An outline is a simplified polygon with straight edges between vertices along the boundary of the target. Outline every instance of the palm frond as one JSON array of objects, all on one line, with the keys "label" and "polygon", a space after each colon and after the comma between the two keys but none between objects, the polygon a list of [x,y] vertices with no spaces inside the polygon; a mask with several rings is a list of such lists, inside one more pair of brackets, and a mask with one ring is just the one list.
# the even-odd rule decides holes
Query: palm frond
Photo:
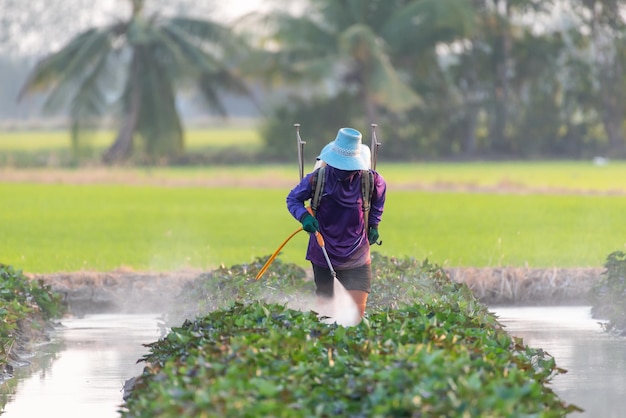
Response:
[{"label": "palm frond", "polygon": [[385,51],[384,44],[367,25],[357,24],[348,28],[341,36],[340,41],[341,49],[345,56],[349,56],[354,61],[352,65],[358,82],[362,83],[377,104],[394,111],[405,111],[420,104],[421,100],[408,84],[402,81],[401,77],[390,62],[389,58]]},{"label": "palm frond", "polygon": [[225,108],[221,102],[220,92],[228,92],[250,97],[254,99],[251,91],[245,82],[242,73],[232,69],[233,64],[237,62],[237,55],[244,51],[248,52],[243,41],[230,30],[217,23],[186,18],[175,18],[170,20],[162,26],[160,39],[173,55],[179,64],[180,69],[185,68],[193,73],[207,106],[225,116]]},{"label": "palm frond", "polygon": [[369,85],[372,96],[377,103],[393,111],[401,112],[406,111],[422,104],[422,100],[407,83],[403,81],[399,74],[391,64],[386,56],[381,56],[377,58],[376,66],[369,79]]},{"label": "palm frond", "polygon": [[185,33],[187,37],[194,40],[194,42],[208,44],[214,47],[219,45],[222,49],[235,48],[244,48],[245,44],[236,36],[230,28],[219,23],[206,20],[201,20],[184,17],[175,17],[168,20],[168,26],[175,28],[180,31]]},{"label": "palm frond", "polygon": [[222,68],[220,71],[207,72],[202,75],[199,82],[200,91],[207,105],[212,109],[216,111],[222,116],[226,116],[226,110],[221,100],[220,92],[223,91],[252,97],[252,93],[246,83],[239,77],[226,68]]},{"label": "palm frond", "polygon": [[262,77],[267,81],[282,79],[288,82],[296,82],[303,80],[315,82],[332,75],[335,69],[333,63],[336,59],[338,51],[337,39],[334,33],[327,28],[307,16],[303,17],[293,16],[285,13],[277,12],[262,19],[264,25],[271,29],[272,41],[265,51],[250,54],[250,60],[245,64],[245,68],[251,68],[251,72]]},{"label": "palm frond", "polygon": [[185,33],[175,26],[167,25],[162,28],[158,35],[159,41],[163,43],[165,49],[172,57],[176,63],[180,72],[188,72],[197,76],[203,72],[214,71],[216,67],[215,63],[216,59],[204,51],[200,46],[196,45],[186,37]]},{"label": "palm frond", "polygon": [[450,42],[456,39],[467,37],[471,35],[475,29],[476,19],[475,12],[469,0],[422,0],[414,2],[409,2],[405,7],[399,8],[383,27],[381,31],[382,36],[399,51],[411,50],[413,51],[417,48],[430,48],[439,42]]},{"label": "palm frond", "polygon": [[17,99],[21,99],[27,93],[56,86],[58,87],[58,91],[51,93],[64,97],[64,90],[76,81],[81,79],[86,69],[100,60],[100,56],[108,54],[111,49],[111,30],[90,29],[75,37],[67,46],[38,62],[23,86]]}]

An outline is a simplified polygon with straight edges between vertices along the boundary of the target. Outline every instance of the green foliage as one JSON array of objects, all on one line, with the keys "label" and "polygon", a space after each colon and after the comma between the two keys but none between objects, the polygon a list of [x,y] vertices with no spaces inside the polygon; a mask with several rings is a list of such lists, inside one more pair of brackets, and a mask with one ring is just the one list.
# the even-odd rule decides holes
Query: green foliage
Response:
[{"label": "green foliage", "polygon": [[601,278],[593,286],[591,290],[593,303],[592,310],[592,317],[609,320],[606,328],[626,336],[626,253],[622,251],[615,251],[608,255],[607,259],[604,265],[606,269]]},{"label": "green foliage", "polygon": [[0,296],[4,302],[11,302],[15,301],[23,305],[25,311],[37,310],[40,311],[45,319],[49,319],[58,317],[64,312],[63,308],[61,295],[52,292],[50,286],[45,284],[42,280],[30,280],[24,276],[21,270],[15,270],[11,265],[5,265],[0,263]]},{"label": "green foliage", "polygon": [[259,257],[250,264],[237,265],[227,268],[223,265],[216,269],[200,275],[193,281],[186,284],[177,297],[174,308],[166,315],[169,325],[181,323],[184,319],[194,318],[204,313],[226,308],[234,302],[245,303],[263,299],[275,303],[285,303],[295,292],[312,292],[315,286],[309,281],[305,280],[306,274],[302,267],[291,264],[285,264],[279,259],[274,260],[261,279],[255,281],[255,276],[270,257]]},{"label": "green foliage", "polygon": [[[264,151],[269,157],[274,158],[293,160],[296,153],[296,132],[293,124],[298,123],[302,125],[300,132],[302,139],[306,142],[305,151],[307,162],[312,167],[323,146],[335,139],[338,129],[347,126],[358,128],[366,124],[356,118],[358,102],[354,95],[347,93],[343,93],[333,97],[325,97],[315,96],[310,99],[304,99],[292,98],[288,104],[275,108],[271,116],[266,119],[261,129],[261,133],[266,146]],[[364,137],[364,143],[367,143],[368,130],[360,129]]]},{"label": "green foliage", "polygon": [[[477,302],[466,287],[452,282],[438,266],[410,259],[399,260],[376,256],[374,262],[378,279],[371,297],[381,294],[368,308],[368,316],[357,326],[348,328],[321,323],[315,313],[289,309],[283,304],[241,300],[173,328],[166,337],[148,345],[151,352],[142,358],[146,365],[122,412],[122,417],[181,416],[271,416],[275,417],[378,416],[527,416],[560,417],[579,408],[561,401],[546,384],[562,370],[557,368],[553,358],[543,351],[525,346],[520,339],[510,337],[484,305]],[[238,289],[255,267],[236,266],[229,269],[231,279],[204,277],[211,286],[233,282]],[[280,265],[269,274],[286,278],[285,289],[292,289],[294,266]]]},{"label": "green foliage", "polygon": [[[47,130],[27,130],[3,132],[0,138],[0,166],[16,168],[39,167],[72,167],[76,165],[87,166],[99,164],[102,154],[114,138],[116,133],[105,129],[92,132],[83,132],[78,149],[70,149],[68,145],[72,137],[67,131]],[[239,121],[240,127],[219,127],[187,129],[185,133],[185,151],[179,158],[170,160],[172,166],[205,165],[220,166],[228,164],[243,164],[258,160],[262,143],[261,135],[245,121]],[[136,155],[132,160],[138,167],[149,161]]]},{"label": "green foliage", "polygon": [[[101,122],[105,114],[114,114],[119,131],[115,140],[103,157],[108,163],[124,159],[134,152],[142,151],[152,164],[168,157],[178,157],[185,148],[182,123],[176,104],[176,90],[193,82],[209,108],[224,114],[224,105],[220,94],[226,92],[242,95],[250,94],[240,75],[235,73],[230,66],[236,53],[246,48],[232,30],[216,22],[184,17],[167,18],[157,13],[148,17],[142,16],[142,7],[136,7],[125,20],[112,22],[99,28],[90,28],[76,35],[62,48],[39,61],[27,79],[19,97],[40,90],[50,89],[45,106],[49,111],[69,110],[73,148],[78,150],[83,139],[82,133],[93,128],[96,122]],[[105,84],[109,95],[120,97],[120,103],[113,104],[104,91]]]},{"label": "green foliage", "polygon": [[22,322],[28,318],[34,323],[38,320],[47,320],[58,317],[64,312],[65,307],[62,303],[61,295],[52,293],[50,286],[46,285],[40,280],[36,281],[30,280],[24,276],[21,270],[15,270],[12,266],[0,264],[0,319],[0,366],[5,364],[19,333]]}]

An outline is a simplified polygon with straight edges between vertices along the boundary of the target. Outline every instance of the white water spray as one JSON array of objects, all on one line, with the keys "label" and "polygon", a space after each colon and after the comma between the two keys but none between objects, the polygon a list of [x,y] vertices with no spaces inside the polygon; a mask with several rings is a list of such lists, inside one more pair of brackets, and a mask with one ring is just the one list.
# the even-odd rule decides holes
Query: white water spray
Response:
[{"label": "white water spray", "polygon": [[358,307],[351,296],[337,278],[334,278],[334,294],[332,298],[318,298],[314,310],[319,316],[322,322],[330,324],[335,323],[346,327],[358,325],[361,319]]}]

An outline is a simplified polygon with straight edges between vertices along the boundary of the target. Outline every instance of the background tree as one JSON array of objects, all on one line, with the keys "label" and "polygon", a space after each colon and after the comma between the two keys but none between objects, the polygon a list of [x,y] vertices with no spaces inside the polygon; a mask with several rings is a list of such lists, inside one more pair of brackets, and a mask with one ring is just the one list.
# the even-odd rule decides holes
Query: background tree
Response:
[{"label": "background tree", "polygon": [[[297,15],[286,12],[276,12],[262,18],[272,50],[261,59],[255,57],[256,68],[264,73],[267,79],[278,80],[291,86],[306,83],[303,96],[313,99],[318,105],[325,97],[331,107],[337,97],[344,104],[346,95],[351,95],[353,103],[361,108],[362,118],[347,117],[359,113],[345,107],[344,124],[367,126],[372,123],[389,126],[401,121],[408,110],[421,106],[422,99],[411,82],[418,68],[427,66],[424,56],[433,57],[432,51],[439,40],[450,38],[463,29],[465,23],[459,16],[467,3],[462,0],[374,0],[365,2],[361,0],[319,0],[306,2],[303,12]],[[267,130],[265,136],[268,141],[277,141],[286,136],[287,132]],[[386,151],[405,153],[401,141],[396,139]],[[320,142],[326,142],[333,133],[321,130],[314,131],[314,136],[326,138]],[[291,126],[291,121],[283,121],[284,126]],[[383,118],[392,123],[382,123]],[[336,134],[337,125],[332,128]],[[287,116],[283,110],[281,117]]]},{"label": "background tree", "polygon": [[571,4],[580,20],[581,27],[588,31],[590,38],[588,46],[589,57],[597,84],[596,90],[598,97],[596,108],[600,114],[608,142],[607,154],[616,157],[626,157],[626,146],[624,130],[624,122],[626,107],[626,83],[624,77],[624,70],[626,62],[626,48],[623,43],[626,36],[626,25],[624,21],[624,9],[626,5],[626,0],[577,0]]},{"label": "background tree", "polygon": [[188,86],[191,81],[195,82],[210,108],[225,113],[219,93],[225,91],[249,95],[248,88],[232,68],[235,63],[235,52],[245,47],[230,29],[214,22],[182,17],[165,18],[157,14],[144,15],[144,0],[131,0],[132,7],[129,19],[98,28],[89,29],[79,34],[60,50],[41,60],[26,81],[20,97],[37,90],[51,88],[45,107],[52,112],[69,107],[73,145],[79,144],[81,134],[108,112],[116,110],[119,127],[116,139],[104,155],[104,160],[111,163],[128,157],[139,138],[147,155],[151,157],[175,156],[181,153],[184,146],[182,125],[176,106],[176,89]]},{"label": "background tree", "polygon": [[[241,27],[249,29],[247,42],[256,42],[264,49],[236,56],[235,28],[220,28],[203,42],[205,31],[188,19],[163,17],[184,2],[195,17],[206,4],[198,6],[191,0],[174,0],[151,14],[141,6],[133,18],[106,10],[119,21],[104,27],[88,16],[102,20],[102,7],[90,14],[87,0],[50,0],[51,13],[13,13],[45,6],[5,0],[13,8],[0,16],[0,57],[0,72],[15,79],[16,54],[29,48],[11,48],[19,44],[11,34],[25,30],[24,41],[50,35],[51,45],[59,45],[57,25],[51,33],[49,15],[62,20],[77,3],[85,7],[76,11],[76,25],[80,21],[82,35],[67,44],[65,54],[42,61],[39,80],[33,74],[25,91],[51,87],[47,108],[59,112],[69,109],[73,119],[76,144],[85,129],[112,111],[121,128],[110,158],[129,149],[157,154],[175,153],[182,148],[182,127],[176,111],[175,94],[204,79],[215,89],[208,95],[217,110],[224,91],[213,83],[221,75],[253,71],[260,81],[253,86],[263,94],[263,104],[274,112],[262,124],[267,146],[264,157],[293,159],[294,122],[302,123],[302,135],[315,152],[336,134],[337,127],[348,124],[367,131],[371,122],[379,123],[378,136],[383,142],[382,159],[411,160],[429,158],[588,158],[600,154],[614,158],[626,155],[623,125],[626,102],[624,24],[625,0],[329,0],[273,1],[277,5],[261,19],[243,21]],[[38,103],[42,95],[34,95],[34,101],[25,101],[17,112],[0,102],[0,111],[5,115],[37,115],[25,106]],[[0,90],[14,98],[10,80]],[[235,91],[244,92],[244,84],[233,84]],[[78,26],[67,24],[70,33],[77,33]],[[141,104],[140,111],[133,110],[135,101]],[[192,47],[181,48],[183,38]],[[163,118],[148,116],[158,112]],[[167,133],[158,136],[150,130]]]}]

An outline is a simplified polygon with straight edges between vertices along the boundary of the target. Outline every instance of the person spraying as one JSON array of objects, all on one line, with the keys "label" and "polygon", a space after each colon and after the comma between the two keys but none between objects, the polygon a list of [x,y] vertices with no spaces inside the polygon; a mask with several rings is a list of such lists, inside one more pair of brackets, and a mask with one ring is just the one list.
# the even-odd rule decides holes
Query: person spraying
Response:
[{"label": "person spraying", "polygon": [[[311,234],[305,258],[311,262],[316,286],[316,295],[320,298],[332,298],[335,277],[349,293],[357,306],[361,319],[364,315],[368,296],[371,290],[372,275],[370,246],[378,241],[379,237],[378,227],[382,219],[386,194],[386,184],[384,178],[370,167],[363,157],[362,136],[358,130],[351,128],[340,128],[334,141],[330,142],[320,154],[318,159],[326,164],[320,175],[320,167],[308,174],[290,191],[286,199],[287,207],[292,216],[302,224],[302,228]],[[315,200],[317,205],[311,209],[306,207],[306,201]],[[324,244],[320,245],[316,232],[322,235]],[[316,188],[319,195],[315,196]]]}]

